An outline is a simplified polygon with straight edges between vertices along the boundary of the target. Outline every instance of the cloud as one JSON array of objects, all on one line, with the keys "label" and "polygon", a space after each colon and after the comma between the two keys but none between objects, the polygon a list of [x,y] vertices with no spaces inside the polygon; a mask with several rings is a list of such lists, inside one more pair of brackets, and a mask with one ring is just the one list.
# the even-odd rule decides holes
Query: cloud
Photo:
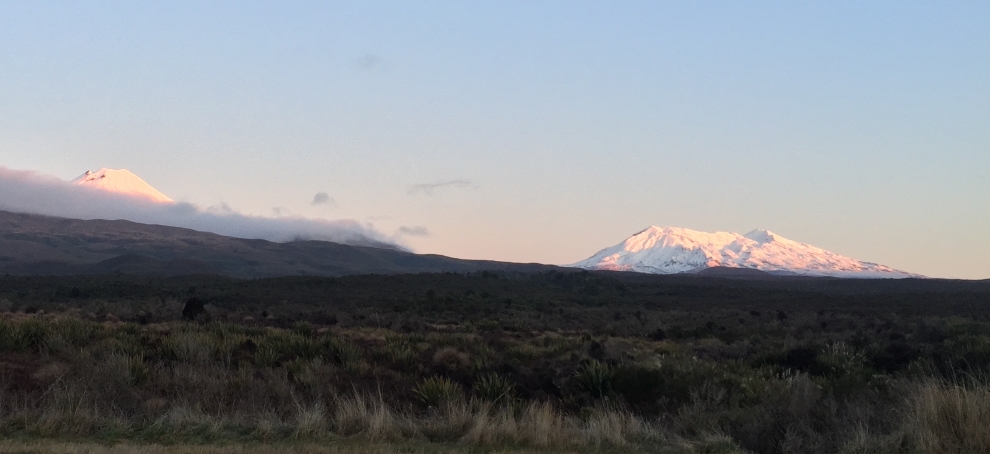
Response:
[{"label": "cloud", "polygon": [[74,185],[56,177],[37,172],[16,170],[0,166],[0,210],[81,219],[123,219],[135,222],[180,227],[234,237],[284,242],[299,240],[323,240],[355,245],[365,245],[403,249],[384,235],[353,220],[323,220],[291,216],[274,218],[241,214],[224,203],[203,209],[189,203],[159,203],[89,187]]},{"label": "cloud", "polygon": [[429,231],[425,227],[421,226],[401,226],[398,230],[397,236],[430,236]]},{"label": "cloud", "polygon": [[311,203],[311,205],[324,205],[333,208],[337,207],[337,201],[324,192],[320,192],[315,194]]},{"label": "cloud", "polygon": [[222,202],[217,205],[212,205],[206,208],[206,212],[213,214],[222,215],[226,215],[235,214],[235,210],[226,203]]},{"label": "cloud", "polygon": [[467,189],[475,186],[470,181],[464,180],[448,180],[439,182],[418,184],[411,186],[407,194],[414,195],[419,194],[432,195],[436,190],[449,188],[456,189]]}]

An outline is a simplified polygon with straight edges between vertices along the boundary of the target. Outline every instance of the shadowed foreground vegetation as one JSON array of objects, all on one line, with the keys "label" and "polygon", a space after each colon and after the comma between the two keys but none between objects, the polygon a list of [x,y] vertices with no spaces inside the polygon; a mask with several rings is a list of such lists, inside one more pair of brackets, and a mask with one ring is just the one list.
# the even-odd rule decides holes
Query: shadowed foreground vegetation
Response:
[{"label": "shadowed foreground vegetation", "polygon": [[105,444],[90,442],[59,442],[47,441],[17,442],[0,442],[0,452],[19,454],[208,454],[416,454],[440,454],[483,453],[497,452],[505,454],[576,453],[580,451],[569,449],[547,448],[504,447],[496,449],[456,444],[373,442],[356,440],[341,442],[311,442],[232,444],[195,444],[173,445],[125,443]]},{"label": "shadowed foreground vegetation", "polygon": [[[161,280],[115,276],[95,278],[0,278],[0,382],[0,450],[7,452],[131,452],[169,448],[171,452],[487,452],[494,448],[504,452],[837,453],[990,453],[990,325],[983,310],[989,292],[977,282],[937,285],[905,281],[899,285],[807,279],[759,283],[712,279],[642,279],[590,274],[484,275],[435,275],[239,281],[205,277]],[[941,308],[920,303],[948,300]],[[76,444],[43,440],[89,440]]]}]

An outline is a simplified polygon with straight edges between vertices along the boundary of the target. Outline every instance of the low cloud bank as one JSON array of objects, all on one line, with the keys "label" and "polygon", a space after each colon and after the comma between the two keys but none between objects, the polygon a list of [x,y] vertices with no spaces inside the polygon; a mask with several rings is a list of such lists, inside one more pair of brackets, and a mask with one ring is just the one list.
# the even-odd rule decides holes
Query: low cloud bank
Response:
[{"label": "low cloud bank", "polygon": [[77,186],[53,176],[31,171],[15,170],[0,166],[0,210],[81,219],[121,219],[142,223],[180,227],[234,237],[283,242],[301,240],[322,240],[354,245],[384,247],[402,249],[386,236],[353,220],[336,220],[332,221],[294,217],[273,218],[240,214],[226,205],[205,210],[189,203],[162,204],[82,186]]}]

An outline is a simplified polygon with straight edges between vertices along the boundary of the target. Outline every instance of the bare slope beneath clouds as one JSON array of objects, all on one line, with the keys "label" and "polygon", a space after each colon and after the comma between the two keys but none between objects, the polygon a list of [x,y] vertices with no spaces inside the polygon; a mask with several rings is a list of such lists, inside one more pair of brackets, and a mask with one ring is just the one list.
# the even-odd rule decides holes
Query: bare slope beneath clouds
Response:
[{"label": "bare slope beneath clouds", "polygon": [[298,241],[281,243],[235,238],[180,228],[118,220],[80,220],[0,211],[0,274],[46,275],[97,274],[116,272],[150,275],[178,275],[196,273],[219,274],[238,277],[260,277],[294,275],[312,275],[333,276],[370,273],[385,274],[431,272],[467,272],[483,270],[535,271],[553,269],[549,266],[463,260],[435,255],[420,255],[389,248],[355,246],[323,241]]}]

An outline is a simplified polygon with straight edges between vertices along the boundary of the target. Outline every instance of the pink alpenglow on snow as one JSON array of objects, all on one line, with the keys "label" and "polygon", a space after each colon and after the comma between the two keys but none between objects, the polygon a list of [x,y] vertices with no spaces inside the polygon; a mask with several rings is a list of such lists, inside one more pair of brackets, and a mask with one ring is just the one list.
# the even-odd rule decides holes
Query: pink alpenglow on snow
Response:
[{"label": "pink alpenglow on snow", "polygon": [[654,274],[692,273],[713,267],[751,268],[776,274],[788,274],[859,278],[904,278],[921,276],[874,263],[860,261],[812,246],[787,239],[766,230],[755,230],[744,235],[724,232],[708,233],[683,228],[651,226],[619,244],[601,251],[589,258],[569,266],[592,270],[631,271]]},{"label": "pink alpenglow on snow", "polygon": [[107,191],[143,198],[160,203],[174,203],[174,201],[153,187],[136,175],[125,169],[111,169],[103,168],[96,172],[88,171],[71,182],[78,185],[93,187]]}]

